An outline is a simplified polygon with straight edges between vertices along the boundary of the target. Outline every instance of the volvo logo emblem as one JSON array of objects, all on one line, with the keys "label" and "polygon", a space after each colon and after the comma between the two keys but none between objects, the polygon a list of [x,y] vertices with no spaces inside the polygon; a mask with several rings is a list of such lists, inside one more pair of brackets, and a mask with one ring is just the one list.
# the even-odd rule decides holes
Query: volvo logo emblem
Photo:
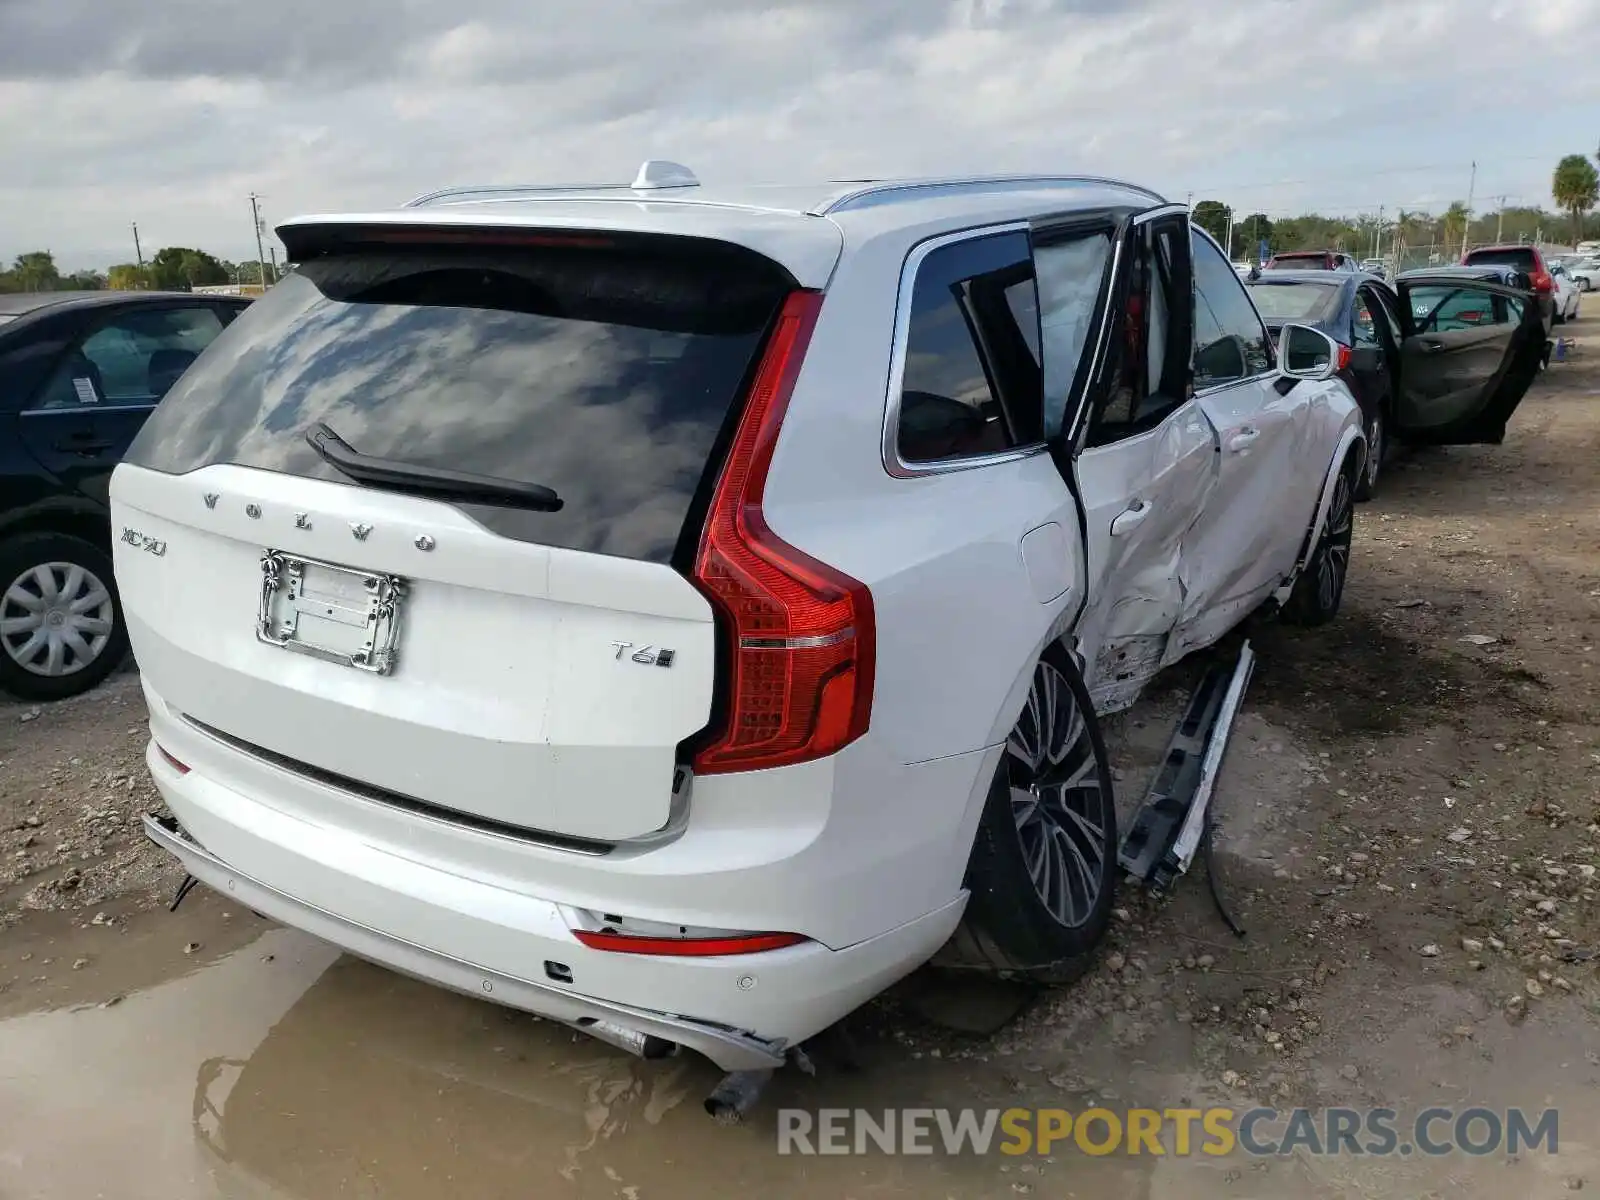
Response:
[{"label": "volvo logo emblem", "polygon": [[220,497],[218,493],[205,493],[204,498],[205,505],[209,509],[215,509]]},{"label": "volvo logo emblem", "polygon": [[349,527],[354,538],[358,541],[365,542],[373,527],[369,524],[358,522],[352,522]]},{"label": "volvo logo emblem", "polygon": [[295,515],[295,524],[296,528],[304,530],[310,530],[312,525],[306,512],[297,512]]},{"label": "volvo logo emblem", "polygon": [[262,510],[259,504],[251,503],[246,505],[245,510],[247,516],[252,519],[259,519],[262,515]]},{"label": "volvo logo emblem", "polygon": [[414,540],[414,544],[416,548],[424,552],[433,550],[436,544],[434,538],[426,534],[418,534]]}]

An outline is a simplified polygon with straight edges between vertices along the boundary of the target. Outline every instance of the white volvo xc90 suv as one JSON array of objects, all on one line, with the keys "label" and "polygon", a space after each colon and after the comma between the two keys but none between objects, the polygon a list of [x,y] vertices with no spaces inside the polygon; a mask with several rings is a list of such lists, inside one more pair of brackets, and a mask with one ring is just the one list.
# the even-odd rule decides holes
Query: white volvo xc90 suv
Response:
[{"label": "white volvo xc90 suv", "polygon": [[1341,348],[1320,333],[1291,325],[1275,347],[1228,260],[1181,207],[1135,186],[1087,178],[1006,178],[714,190],[673,164],[647,163],[631,187],[454,189],[389,212],[297,219],[278,230],[298,268],[235,322],[169,393],[113,479],[116,573],[151,712],[150,769],[174,816],[146,827],[194,876],[266,914],[403,972],[565,1022],[647,1055],[688,1046],[730,1070],[761,1070],[936,954],[1050,979],[1068,976],[1105,930],[1117,868],[1117,828],[1096,714],[1126,706],[1155,672],[1275,602],[1311,624],[1331,618],[1341,602],[1363,446],[1360,412],[1335,373]]}]

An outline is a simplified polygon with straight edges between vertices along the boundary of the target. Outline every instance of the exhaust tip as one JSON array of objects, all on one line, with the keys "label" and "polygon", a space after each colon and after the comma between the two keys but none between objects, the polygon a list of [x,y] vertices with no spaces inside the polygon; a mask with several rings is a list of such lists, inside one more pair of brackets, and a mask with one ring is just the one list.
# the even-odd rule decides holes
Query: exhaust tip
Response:
[{"label": "exhaust tip", "polygon": [[730,1072],[703,1102],[704,1111],[721,1125],[728,1126],[740,1124],[758,1102],[768,1082],[775,1073],[771,1069]]}]

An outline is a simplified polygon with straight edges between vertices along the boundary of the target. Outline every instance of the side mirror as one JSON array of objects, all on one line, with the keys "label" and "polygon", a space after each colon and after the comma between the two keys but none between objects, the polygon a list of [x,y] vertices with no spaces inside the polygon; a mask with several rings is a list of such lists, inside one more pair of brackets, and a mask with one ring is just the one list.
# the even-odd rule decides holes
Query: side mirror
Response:
[{"label": "side mirror", "polygon": [[1287,324],[1282,328],[1277,345],[1277,368],[1280,375],[1287,378],[1317,381],[1330,379],[1337,373],[1343,348],[1333,338],[1319,330],[1305,325]]}]

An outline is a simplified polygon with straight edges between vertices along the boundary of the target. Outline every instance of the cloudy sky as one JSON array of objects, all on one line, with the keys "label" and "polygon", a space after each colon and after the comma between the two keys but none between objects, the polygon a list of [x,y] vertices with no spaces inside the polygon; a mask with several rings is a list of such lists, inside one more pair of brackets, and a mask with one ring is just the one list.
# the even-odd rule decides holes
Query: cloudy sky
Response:
[{"label": "cloudy sky", "polygon": [[195,244],[227,258],[255,257],[247,195],[258,191],[268,225],[300,212],[387,206],[446,182],[626,181],[644,157],[677,158],[707,178],[765,181],[1002,170],[1112,173],[1163,189],[1271,212],[1442,206],[1467,194],[1471,161],[1479,162],[1475,206],[1546,202],[1554,160],[1600,142],[1600,0],[704,0],[0,0],[0,259],[45,246],[69,269],[131,259],[130,221],[137,220],[145,248]]}]

